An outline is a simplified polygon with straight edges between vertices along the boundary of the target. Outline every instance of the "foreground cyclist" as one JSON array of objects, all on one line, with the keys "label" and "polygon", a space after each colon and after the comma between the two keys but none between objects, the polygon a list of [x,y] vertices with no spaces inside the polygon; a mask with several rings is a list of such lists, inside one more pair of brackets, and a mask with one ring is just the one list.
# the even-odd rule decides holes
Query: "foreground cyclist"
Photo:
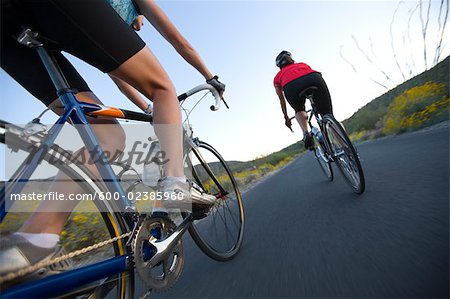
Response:
[{"label": "foreground cyclist", "polygon": [[[47,49],[54,53],[71,87],[78,89],[77,98],[82,101],[101,104],[67,59],[59,53],[61,49],[74,55],[124,83],[134,87],[154,102],[154,115],[155,130],[160,140],[161,147],[169,161],[164,167],[166,178],[159,183],[160,191],[168,193],[181,192],[187,200],[190,196],[190,186],[184,175],[182,159],[183,150],[182,143],[181,113],[174,86],[165,71],[145,44],[105,1],[80,0],[74,1],[55,0],[1,1],[1,67],[29,92],[56,112],[61,111],[59,101],[56,97],[53,85],[35,51],[17,43],[15,39],[24,26],[29,26],[51,40],[53,44]],[[17,232],[6,239],[2,239],[0,255],[1,272],[9,272],[55,256],[60,252],[58,247],[59,235],[71,212],[55,212],[53,203],[52,207],[43,204]],[[184,58],[202,73],[207,81],[222,93],[225,87],[204,65],[195,51],[185,40],[170,21],[154,2],[149,0],[139,1],[153,24],[177,50],[185,48]],[[94,123],[107,124],[107,127],[97,126],[93,128],[103,148],[111,152],[123,149],[125,136],[122,129],[116,121],[88,119]],[[76,184],[54,183],[52,189],[61,193],[79,193]],[[63,175],[59,174],[59,180],[68,180]],[[131,5],[131,0],[123,1],[125,5]],[[158,125],[167,125],[163,131]],[[69,211],[66,205],[62,210]]]},{"label": "foreground cyclist", "polygon": [[320,72],[315,71],[308,65],[302,62],[298,63],[294,61],[290,52],[286,51],[282,51],[276,58],[276,66],[280,68],[274,79],[274,86],[279,99],[286,126],[291,129],[292,123],[287,113],[286,100],[295,111],[295,116],[303,132],[303,139],[306,149],[312,149],[314,144],[312,136],[309,131],[307,121],[307,114],[305,111],[305,98],[300,98],[299,94],[308,87],[314,86],[318,87],[315,100],[319,113],[323,114],[332,113],[332,106],[330,94],[327,86]]}]

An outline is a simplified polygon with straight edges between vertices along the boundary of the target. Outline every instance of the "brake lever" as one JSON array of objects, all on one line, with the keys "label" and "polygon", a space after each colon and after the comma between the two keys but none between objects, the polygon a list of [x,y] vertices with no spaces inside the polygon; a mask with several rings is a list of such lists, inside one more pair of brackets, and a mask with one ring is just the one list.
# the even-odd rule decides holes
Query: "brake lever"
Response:
[{"label": "brake lever", "polygon": [[221,97],[223,102],[224,102],[225,107],[228,109],[230,109],[227,103],[224,98],[225,97]]}]

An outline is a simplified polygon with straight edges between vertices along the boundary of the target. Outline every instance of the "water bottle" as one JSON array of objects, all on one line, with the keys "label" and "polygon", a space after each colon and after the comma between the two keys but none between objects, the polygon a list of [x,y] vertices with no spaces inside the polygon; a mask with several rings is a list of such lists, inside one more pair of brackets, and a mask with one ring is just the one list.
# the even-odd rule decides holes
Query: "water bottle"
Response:
[{"label": "water bottle", "polygon": [[192,138],[193,134],[192,125],[188,123],[184,123],[183,125],[184,133],[184,139],[186,143],[187,140],[188,139]]},{"label": "water bottle", "polygon": [[144,163],[142,180],[145,185],[152,187],[156,187],[158,180],[162,177],[163,173],[163,168],[159,160],[161,152],[160,145],[158,141],[153,141],[150,147],[145,163]]},{"label": "water bottle", "polygon": [[322,133],[318,128],[313,126],[311,129],[312,134],[315,136],[316,136],[317,139],[322,145],[323,141],[323,137]]}]

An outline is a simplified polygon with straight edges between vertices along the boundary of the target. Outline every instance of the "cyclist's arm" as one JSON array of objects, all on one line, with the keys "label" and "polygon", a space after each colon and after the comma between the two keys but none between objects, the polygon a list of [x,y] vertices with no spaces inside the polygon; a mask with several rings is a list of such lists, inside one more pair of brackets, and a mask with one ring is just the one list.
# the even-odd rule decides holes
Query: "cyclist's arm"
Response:
[{"label": "cyclist's arm", "polygon": [[286,101],[284,97],[283,92],[281,88],[282,87],[276,86],[275,85],[275,89],[280,101],[280,103],[283,115],[284,115],[285,120],[289,119],[287,112]]},{"label": "cyclist's arm", "polygon": [[181,34],[175,26],[166,15],[153,0],[137,0],[135,1],[139,8],[141,13],[144,15],[155,28],[176,50],[183,58],[203,75],[206,80],[210,79],[214,76],[205,65],[197,52]]},{"label": "cyclist's arm", "polygon": [[280,86],[275,86],[275,89],[280,101],[282,112],[284,116],[285,121],[285,125],[292,131],[292,125],[291,120],[288,115],[287,113],[286,100],[285,100],[283,92]]},{"label": "cyclist's arm", "polygon": [[124,81],[116,77],[112,76],[110,76],[111,78],[115,83],[121,92],[131,101],[141,109],[145,112],[149,105],[138,92],[137,90],[130,85]]}]

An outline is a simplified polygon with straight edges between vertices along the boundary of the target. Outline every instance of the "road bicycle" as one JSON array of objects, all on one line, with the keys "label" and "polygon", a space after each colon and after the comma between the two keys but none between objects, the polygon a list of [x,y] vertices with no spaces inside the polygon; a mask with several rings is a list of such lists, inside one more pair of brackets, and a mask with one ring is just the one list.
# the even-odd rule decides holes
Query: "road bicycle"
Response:
[{"label": "road bicycle", "polygon": [[[153,217],[148,213],[139,213],[129,197],[142,181],[138,174],[136,181],[125,184],[121,179],[126,172],[138,173],[132,166],[114,162],[110,163],[100,146],[92,128],[87,121],[86,116],[118,118],[152,124],[152,115],[110,107],[80,102],[74,96],[75,91],[68,86],[60,69],[45,48],[39,36],[27,28],[18,37],[18,42],[36,50],[53,82],[64,107],[64,113],[48,131],[37,117],[24,128],[0,121],[0,142],[5,144],[5,149],[30,154],[4,185],[0,192],[0,222],[8,221],[8,201],[12,194],[20,194],[22,190],[39,164],[46,161],[73,180],[87,194],[117,194],[117,200],[93,200],[107,239],[60,256],[0,277],[2,298],[59,297],[99,297],[114,296],[118,298],[133,298],[135,285],[139,279],[143,282],[148,292],[166,290],[176,282],[182,271],[184,263],[182,236],[187,231],[201,250],[209,257],[218,261],[227,261],[236,256],[242,244],[244,228],[244,212],[240,192],[231,170],[220,154],[210,145],[193,136],[190,124],[185,126],[184,135],[185,148],[184,163],[196,193],[215,200],[212,206],[201,211],[181,212],[179,224],[166,217]],[[54,143],[63,126],[69,119],[76,128],[100,174],[101,180],[81,163],[69,163],[72,153]],[[10,286],[10,282],[31,273],[39,275],[55,265],[70,260],[82,261],[66,271],[31,281],[26,281]],[[222,102],[226,103],[210,84],[202,84],[177,97],[182,105],[188,97],[201,91],[214,95],[215,104],[210,107],[214,112],[219,109]],[[111,256],[99,260],[83,262],[99,251],[106,252]],[[159,229],[160,236],[154,237],[153,229]],[[119,167],[120,171],[114,171],[112,166]]]},{"label": "road bicycle", "polygon": [[[331,166],[331,162],[335,162],[343,175],[346,181],[355,193],[360,194],[365,191],[365,180],[363,171],[357,151],[348,136],[342,125],[336,120],[332,114],[326,114],[322,116],[318,111],[314,101],[314,95],[318,88],[314,86],[312,86],[300,92],[299,97],[307,99],[311,104],[311,109],[306,112],[309,113],[308,121],[314,141],[314,155],[327,179],[331,182],[334,177],[333,170]],[[313,116],[316,121],[318,127],[312,125],[312,120]]]}]

